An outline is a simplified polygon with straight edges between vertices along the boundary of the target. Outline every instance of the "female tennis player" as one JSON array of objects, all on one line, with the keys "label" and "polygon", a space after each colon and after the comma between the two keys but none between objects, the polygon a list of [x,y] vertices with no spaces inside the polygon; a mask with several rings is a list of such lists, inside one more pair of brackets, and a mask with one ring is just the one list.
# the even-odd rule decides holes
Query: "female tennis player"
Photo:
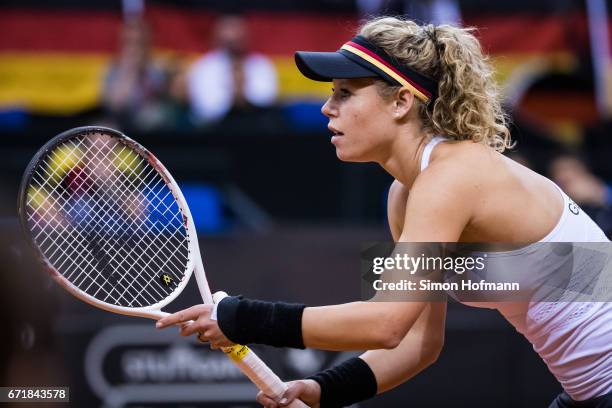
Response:
[{"label": "female tennis player", "polygon": [[[388,220],[393,239],[398,242],[468,242],[513,243],[609,241],[599,227],[551,181],[499,153],[512,146],[491,68],[472,30],[448,26],[422,26],[408,20],[387,17],[368,21],[355,37],[335,52],[296,52],[296,65],[306,77],[319,81],[333,81],[333,93],[321,110],[327,117],[338,159],[353,162],[376,162],[395,178],[388,194]],[[259,343],[278,346],[335,350],[370,350],[331,369],[292,383],[280,404],[260,393],[257,400],[267,407],[278,407],[298,397],[313,407],[340,407],[368,399],[408,380],[436,360],[443,346],[446,302],[361,302],[319,307],[227,297],[216,306],[198,305],[158,321],[158,328],[194,320],[180,330],[184,336],[199,333],[200,339],[216,347],[240,343]],[[549,406],[553,407],[612,407],[612,303],[579,303],[499,302],[486,305],[498,309],[531,343],[565,390]],[[545,266],[534,263],[534,270]]]}]

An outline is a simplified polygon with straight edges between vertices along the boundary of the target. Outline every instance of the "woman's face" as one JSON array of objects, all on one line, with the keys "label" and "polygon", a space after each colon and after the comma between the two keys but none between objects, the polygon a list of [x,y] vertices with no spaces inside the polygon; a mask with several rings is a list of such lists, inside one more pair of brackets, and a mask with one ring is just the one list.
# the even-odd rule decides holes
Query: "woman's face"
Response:
[{"label": "woman's face", "polygon": [[374,80],[370,78],[359,78],[355,79],[333,79],[333,93],[322,108],[322,113],[329,118],[328,127],[334,135],[331,140],[335,147],[338,158],[344,161],[360,162],[373,161],[379,162],[384,160],[390,149],[395,123],[392,112],[393,102],[383,99],[380,95]]}]

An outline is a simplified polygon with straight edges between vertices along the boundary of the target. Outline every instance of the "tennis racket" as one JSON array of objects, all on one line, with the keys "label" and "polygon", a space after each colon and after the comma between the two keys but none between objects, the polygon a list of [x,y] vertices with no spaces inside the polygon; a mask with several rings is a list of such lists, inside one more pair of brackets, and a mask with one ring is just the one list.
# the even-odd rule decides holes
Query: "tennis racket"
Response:
[{"label": "tennis racket", "polygon": [[[158,320],[169,314],[160,310],[176,298],[186,286],[193,272],[204,303],[213,303],[213,299],[205,274],[192,217],[184,197],[175,180],[155,156],[138,143],[115,130],[102,127],[80,127],[62,133],[45,144],[29,163],[21,183],[19,201],[19,214],[24,233],[48,272],[57,283],[78,298],[92,305],[110,312]],[[252,350],[241,344],[222,350],[262,392],[277,400],[281,398],[287,387]],[[308,407],[297,400],[290,407]]]}]

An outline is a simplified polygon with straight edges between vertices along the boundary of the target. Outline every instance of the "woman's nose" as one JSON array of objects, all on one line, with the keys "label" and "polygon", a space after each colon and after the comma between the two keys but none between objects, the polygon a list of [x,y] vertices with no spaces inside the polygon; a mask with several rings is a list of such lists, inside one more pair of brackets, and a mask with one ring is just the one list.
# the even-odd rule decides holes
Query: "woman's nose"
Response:
[{"label": "woman's nose", "polygon": [[329,98],[321,108],[321,112],[327,117],[332,117],[337,115],[337,110],[335,106],[334,107],[331,98]]}]

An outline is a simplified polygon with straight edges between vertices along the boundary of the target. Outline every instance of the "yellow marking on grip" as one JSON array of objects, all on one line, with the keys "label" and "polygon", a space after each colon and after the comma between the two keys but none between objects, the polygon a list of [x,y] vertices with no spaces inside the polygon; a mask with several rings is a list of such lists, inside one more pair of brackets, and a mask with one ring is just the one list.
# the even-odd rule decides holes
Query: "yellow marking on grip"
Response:
[{"label": "yellow marking on grip", "polygon": [[224,352],[233,360],[237,362],[239,362],[251,351],[248,347],[244,345],[239,345],[237,344],[233,346],[223,349]]}]

